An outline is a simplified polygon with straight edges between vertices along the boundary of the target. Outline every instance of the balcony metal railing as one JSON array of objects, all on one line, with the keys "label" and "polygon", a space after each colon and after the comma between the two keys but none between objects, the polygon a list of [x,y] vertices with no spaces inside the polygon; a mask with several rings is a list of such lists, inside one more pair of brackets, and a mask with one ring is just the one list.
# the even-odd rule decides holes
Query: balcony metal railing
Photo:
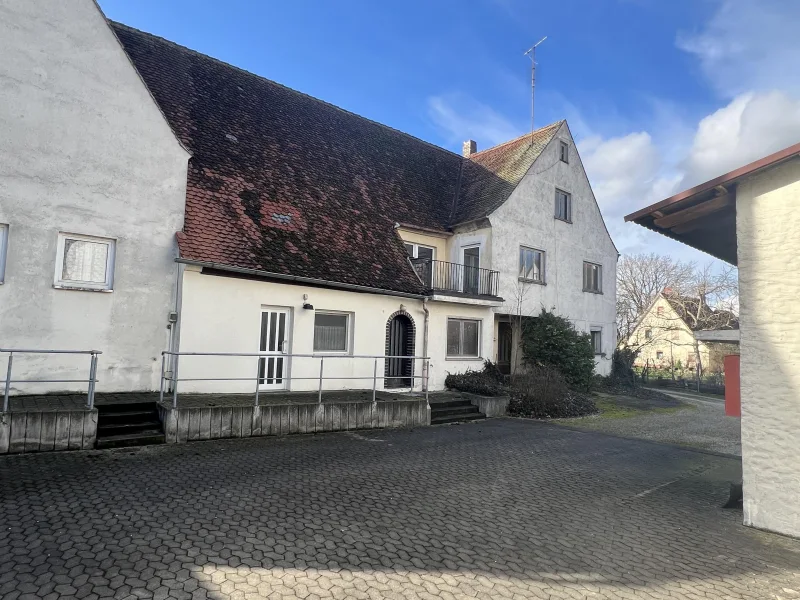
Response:
[{"label": "balcony metal railing", "polygon": [[412,259],[412,264],[423,283],[430,291],[461,294],[472,296],[497,296],[499,272],[492,270],[436,260],[424,259]]},{"label": "balcony metal railing", "polygon": [[[10,388],[12,383],[88,383],[87,398],[87,407],[91,410],[94,406],[94,398],[97,379],[97,368],[98,356],[103,352],[95,350],[60,350],[38,349],[14,349],[0,348],[0,353],[8,353],[6,376],[5,381],[0,381],[4,386],[4,391],[2,409],[6,413],[9,409]],[[90,355],[89,374],[89,379],[12,379],[12,369],[14,354],[57,354]]]}]

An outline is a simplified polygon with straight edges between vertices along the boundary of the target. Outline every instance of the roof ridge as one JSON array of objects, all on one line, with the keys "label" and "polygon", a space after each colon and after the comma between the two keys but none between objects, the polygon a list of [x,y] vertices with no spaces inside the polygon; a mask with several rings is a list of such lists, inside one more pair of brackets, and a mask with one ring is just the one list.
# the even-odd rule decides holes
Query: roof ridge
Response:
[{"label": "roof ridge", "polygon": [[481,154],[498,149],[502,147],[519,141],[524,138],[532,136],[545,130],[559,126],[566,122],[565,118],[535,130],[533,132],[529,132],[507,141],[474,153],[469,156],[470,159],[475,156]]},{"label": "roof ridge", "polygon": [[462,155],[398,129],[346,109],[306,93],[300,91],[238,66],[191,48],[184,46],[166,38],[132,27],[120,22],[108,19],[111,24],[132,32],[140,33],[173,46],[184,52],[195,54],[209,59],[220,64],[237,70],[248,75],[325,105],[345,113],[362,119],[392,132],[397,133],[433,148],[464,160]]}]

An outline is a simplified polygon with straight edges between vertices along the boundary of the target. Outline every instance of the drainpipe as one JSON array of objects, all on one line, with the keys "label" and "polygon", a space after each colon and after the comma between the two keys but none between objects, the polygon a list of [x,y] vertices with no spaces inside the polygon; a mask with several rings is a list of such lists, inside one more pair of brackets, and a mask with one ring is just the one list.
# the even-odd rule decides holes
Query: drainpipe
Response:
[{"label": "drainpipe", "polygon": [[[429,310],[427,306],[427,298],[422,298],[422,306],[424,314],[423,339],[423,356],[428,357],[429,318]],[[423,389],[426,393],[426,397],[427,397],[429,378],[429,360],[423,361],[423,383],[424,387]]]}]

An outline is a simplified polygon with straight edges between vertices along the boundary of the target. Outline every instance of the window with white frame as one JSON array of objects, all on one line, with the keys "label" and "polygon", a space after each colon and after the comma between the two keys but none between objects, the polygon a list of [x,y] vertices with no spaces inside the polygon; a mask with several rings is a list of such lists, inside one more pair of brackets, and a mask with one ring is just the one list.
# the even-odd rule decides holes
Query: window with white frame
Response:
[{"label": "window with white frame", "polygon": [[313,348],[314,352],[348,353],[350,344],[350,314],[346,313],[337,313],[315,312]]},{"label": "window with white frame", "polygon": [[560,189],[556,189],[555,194],[555,218],[567,222],[572,222],[571,209],[571,194]]},{"label": "window with white frame", "polygon": [[8,232],[9,228],[8,224],[4,224],[0,223],[0,285],[4,282],[6,259],[8,242]]},{"label": "window with white frame", "polygon": [[545,282],[545,252],[541,250],[520,246],[519,271],[519,280],[541,283]]},{"label": "window with white frame", "polygon": [[409,257],[413,259],[422,259],[433,260],[435,257],[435,248],[415,243],[405,242],[404,244]]},{"label": "window with white frame", "polygon": [[447,322],[447,344],[446,351],[447,357],[472,358],[479,358],[480,352],[481,320],[449,318]]},{"label": "window with white frame", "polygon": [[602,269],[601,265],[587,262],[583,262],[583,292],[602,293]]},{"label": "window with white frame", "polygon": [[560,143],[560,160],[565,163],[569,163],[569,146],[566,142],[562,141]]},{"label": "window with white frame", "polygon": [[603,354],[602,345],[602,328],[598,327],[592,327],[590,332],[592,345],[595,355]]},{"label": "window with white frame", "polygon": [[55,286],[60,287],[93,290],[112,290],[113,284],[115,249],[115,240],[106,238],[64,233],[59,233],[55,277]]}]

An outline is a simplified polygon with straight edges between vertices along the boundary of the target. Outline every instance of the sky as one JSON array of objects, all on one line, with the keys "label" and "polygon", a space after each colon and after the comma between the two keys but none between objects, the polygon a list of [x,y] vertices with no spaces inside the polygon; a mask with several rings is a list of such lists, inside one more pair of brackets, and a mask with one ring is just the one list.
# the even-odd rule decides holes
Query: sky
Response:
[{"label": "sky", "polygon": [[566,118],[611,234],[620,253],[653,252],[705,263],[709,256],[623,220],[624,215],[800,141],[800,0],[332,0],[98,0],[107,17],[166,38],[458,153],[464,140],[476,139],[479,150],[521,135],[530,129],[530,61],[523,53],[544,35],[548,38],[537,50],[535,121],[538,127]]}]

